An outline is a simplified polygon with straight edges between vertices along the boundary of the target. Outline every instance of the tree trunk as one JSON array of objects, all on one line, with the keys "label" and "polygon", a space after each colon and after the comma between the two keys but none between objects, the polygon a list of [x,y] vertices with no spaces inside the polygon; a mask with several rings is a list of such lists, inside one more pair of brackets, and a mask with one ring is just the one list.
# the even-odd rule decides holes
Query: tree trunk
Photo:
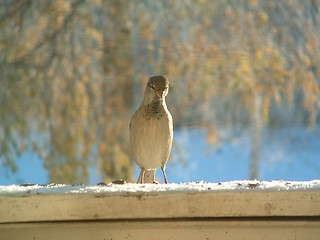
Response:
[{"label": "tree trunk", "polygon": [[262,120],[261,110],[262,108],[262,98],[260,94],[258,93],[256,89],[254,89],[253,96],[253,105],[251,121],[251,142],[250,163],[250,167],[249,169],[250,173],[249,178],[253,180],[254,179],[259,179],[259,170],[260,162],[261,148],[262,126],[263,125]]},{"label": "tree trunk", "polygon": [[103,7],[105,19],[103,30],[103,43],[104,41],[102,64],[105,79],[102,85],[103,98],[102,110],[105,119],[103,129],[104,136],[101,140],[107,145],[107,153],[105,157],[102,172],[104,178],[112,180],[122,178],[128,181],[133,181],[133,162],[130,157],[130,151],[127,136],[129,136],[129,124],[130,118],[129,114],[133,100],[132,66],[133,62],[131,48],[131,35],[129,14],[130,10],[130,2],[123,0],[108,0],[103,2]]}]

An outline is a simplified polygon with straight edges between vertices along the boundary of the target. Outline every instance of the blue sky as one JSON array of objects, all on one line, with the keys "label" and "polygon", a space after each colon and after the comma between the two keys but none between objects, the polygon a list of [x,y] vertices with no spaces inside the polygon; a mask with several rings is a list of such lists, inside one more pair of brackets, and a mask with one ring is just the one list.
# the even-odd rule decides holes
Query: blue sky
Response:
[{"label": "blue sky", "polygon": [[[219,146],[208,145],[206,141],[206,134],[204,131],[192,130],[175,131],[175,146],[172,155],[172,160],[167,165],[167,175],[169,182],[177,182],[175,183],[195,181],[217,182],[248,179],[249,171],[250,138],[249,131],[244,130],[239,132],[232,137],[231,131],[224,131],[219,134],[223,137],[222,142]],[[298,181],[320,179],[320,127],[312,131],[302,128],[293,128],[291,129],[268,129],[263,133],[260,172],[260,180],[294,180]],[[43,166],[42,161],[30,151],[24,154],[21,158],[17,159],[18,171],[14,174],[8,173],[8,169],[0,168],[0,185],[5,185],[25,183],[49,183],[48,175]],[[101,181],[101,178],[95,174],[96,170],[92,168],[90,179],[90,184],[95,184]],[[160,182],[164,181],[160,170],[157,170],[157,177]],[[136,179],[139,173],[139,170],[136,166],[135,171]]]}]

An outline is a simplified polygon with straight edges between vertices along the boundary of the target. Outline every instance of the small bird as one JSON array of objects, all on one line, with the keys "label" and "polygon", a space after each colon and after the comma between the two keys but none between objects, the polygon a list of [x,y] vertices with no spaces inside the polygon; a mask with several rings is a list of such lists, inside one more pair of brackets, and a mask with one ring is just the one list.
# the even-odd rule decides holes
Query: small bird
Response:
[{"label": "small bird", "polygon": [[137,111],[133,115],[130,124],[130,141],[134,157],[141,170],[138,183],[155,183],[155,173],[157,168],[161,167],[165,183],[168,183],[165,171],[165,167],[170,154],[173,140],[173,119],[167,107],[165,100],[169,90],[169,80],[164,76],[159,75],[150,77],[145,90],[144,97]]}]

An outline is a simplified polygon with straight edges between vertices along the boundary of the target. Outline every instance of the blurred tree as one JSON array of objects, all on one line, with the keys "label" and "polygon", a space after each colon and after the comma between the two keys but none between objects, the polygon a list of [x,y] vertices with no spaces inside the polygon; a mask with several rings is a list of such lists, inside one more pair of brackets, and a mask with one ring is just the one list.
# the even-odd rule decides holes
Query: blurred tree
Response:
[{"label": "blurred tree", "polygon": [[[137,5],[135,11],[138,16],[144,15],[140,22],[136,21],[138,27],[142,34],[138,46],[142,46],[141,52],[142,66],[146,66],[145,71],[150,73],[150,69],[163,72],[174,79],[172,86],[174,93],[168,96],[172,103],[176,126],[203,127],[208,129],[208,140],[213,143],[219,142],[217,131],[212,130],[230,125],[236,127],[240,125],[251,128],[251,150],[250,179],[259,178],[259,167],[262,129],[269,124],[283,124],[286,114],[274,112],[270,117],[270,110],[274,108],[281,108],[282,112],[287,110],[287,106],[293,104],[296,109],[300,104],[299,95],[303,90],[304,107],[310,114],[310,121],[314,123],[317,119],[319,106],[318,90],[319,86],[319,77],[309,73],[298,55],[303,55],[303,60],[311,57],[304,57],[306,51],[300,47],[308,38],[303,36],[306,23],[310,29],[307,34],[319,31],[314,29],[318,21],[319,4],[315,1],[300,2],[296,1],[290,3],[270,1],[235,1],[222,0],[212,3],[208,1],[193,1],[175,2],[163,1],[155,3],[144,2],[144,4]],[[312,52],[313,56],[319,48],[312,37],[314,47]],[[305,115],[302,109],[298,115]],[[299,124],[305,124],[303,119]],[[291,19],[296,19],[293,24]],[[297,118],[292,116],[290,120]],[[313,64],[313,73],[315,68]]]},{"label": "blurred tree", "polygon": [[221,0],[213,2],[204,0],[160,1],[73,0],[65,1],[0,0],[0,164],[14,171],[16,167],[15,160],[26,151],[30,149],[42,158],[52,181],[69,183],[78,182],[87,182],[91,165],[98,165],[99,172],[106,181],[117,178],[132,180],[133,176],[131,156],[127,138],[130,116],[142,97],[141,91],[149,74],[166,74],[171,81],[171,89],[168,101],[175,120],[175,127],[198,127],[208,129],[208,142],[219,145],[219,128],[230,126],[234,128],[243,127],[251,131],[250,178],[259,178],[261,139],[264,127],[293,124],[305,124],[312,127],[319,121],[320,96],[319,92],[320,72],[318,65],[320,58],[319,2],[315,0],[297,1],[269,1],[257,0],[243,1]]},{"label": "blurred tree", "polygon": [[[1,76],[1,140],[0,144],[2,164],[15,170],[15,159],[25,151],[31,149],[46,161],[44,166],[48,169],[51,181],[71,183],[88,181],[89,169],[92,164],[98,164],[105,179],[124,178],[130,181],[133,177],[132,165],[126,140],[132,94],[130,59],[116,44],[130,41],[130,32],[122,28],[119,32],[117,27],[104,24],[119,16],[117,23],[122,21],[120,11],[124,17],[127,10],[124,3],[119,1],[88,2],[81,0],[73,1],[43,1],[39,3],[32,1],[2,1],[1,33],[1,66],[3,74]],[[92,11],[97,11],[97,16],[93,15]],[[110,35],[113,40],[108,41]]]},{"label": "blurred tree", "polygon": [[128,123],[130,119],[130,111],[133,99],[133,91],[134,83],[132,80],[132,64],[133,60],[132,53],[130,49],[131,41],[131,19],[128,17],[130,13],[130,5],[128,1],[124,0],[109,0],[102,2],[103,15],[105,20],[102,27],[103,39],[103,55],[101,61],[103,70],[103,74],[108,81],[104,81],[101,86],[102,92],[102,118],[101,132],[102,136],[99,148],[100,154],[105,158],[101,159],[103,176],[107,176],[112,179],[121,177],[127,179],[132,180],[133,176],[133,164],[130,160],[130,151],[127,145],[128,127]]}]

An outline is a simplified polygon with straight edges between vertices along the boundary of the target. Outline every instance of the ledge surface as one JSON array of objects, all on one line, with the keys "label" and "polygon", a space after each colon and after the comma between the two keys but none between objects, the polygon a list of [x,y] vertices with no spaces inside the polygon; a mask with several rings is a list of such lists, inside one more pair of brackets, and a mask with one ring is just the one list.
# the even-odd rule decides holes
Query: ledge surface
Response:
[{"label": "ledge surface", "polygon": [[0,223],[15,223],[69,221],[124,220],[155,219],[153,220],[166,219],[210,218],[239,217],[243,218],[250,217],[320,217],[320,180],[305,182],[294,182],[276,181],[270,182],[248,181],[238,181],[219,183],[207,183],[203,182],[176,184],[125,184],[121,185],[113,184],[108,184],[104,186],[83,186],[54,185],[42,186],[37,185],[24,187],[18,186],[0,186]]},{"label": "ledge surface", "polygon": [[76,240],[99,240],[103,239],[124,240],[136,239],[147,240],[153,239],[190,240],[199,239],[254,240],[293,240],[297,239],[310,240],[319,239],[320,231],[320,222],[292,221],[255,221],[254,219],[249,221],[219,220],[208,221],[204,220],[200,221],[125,221],[73,222],[54,222],[49,224],[45,223],[36,223],[0,224],[0,239],[8,240],[23,239],[40,239],[53,240],[57,239]]}]

